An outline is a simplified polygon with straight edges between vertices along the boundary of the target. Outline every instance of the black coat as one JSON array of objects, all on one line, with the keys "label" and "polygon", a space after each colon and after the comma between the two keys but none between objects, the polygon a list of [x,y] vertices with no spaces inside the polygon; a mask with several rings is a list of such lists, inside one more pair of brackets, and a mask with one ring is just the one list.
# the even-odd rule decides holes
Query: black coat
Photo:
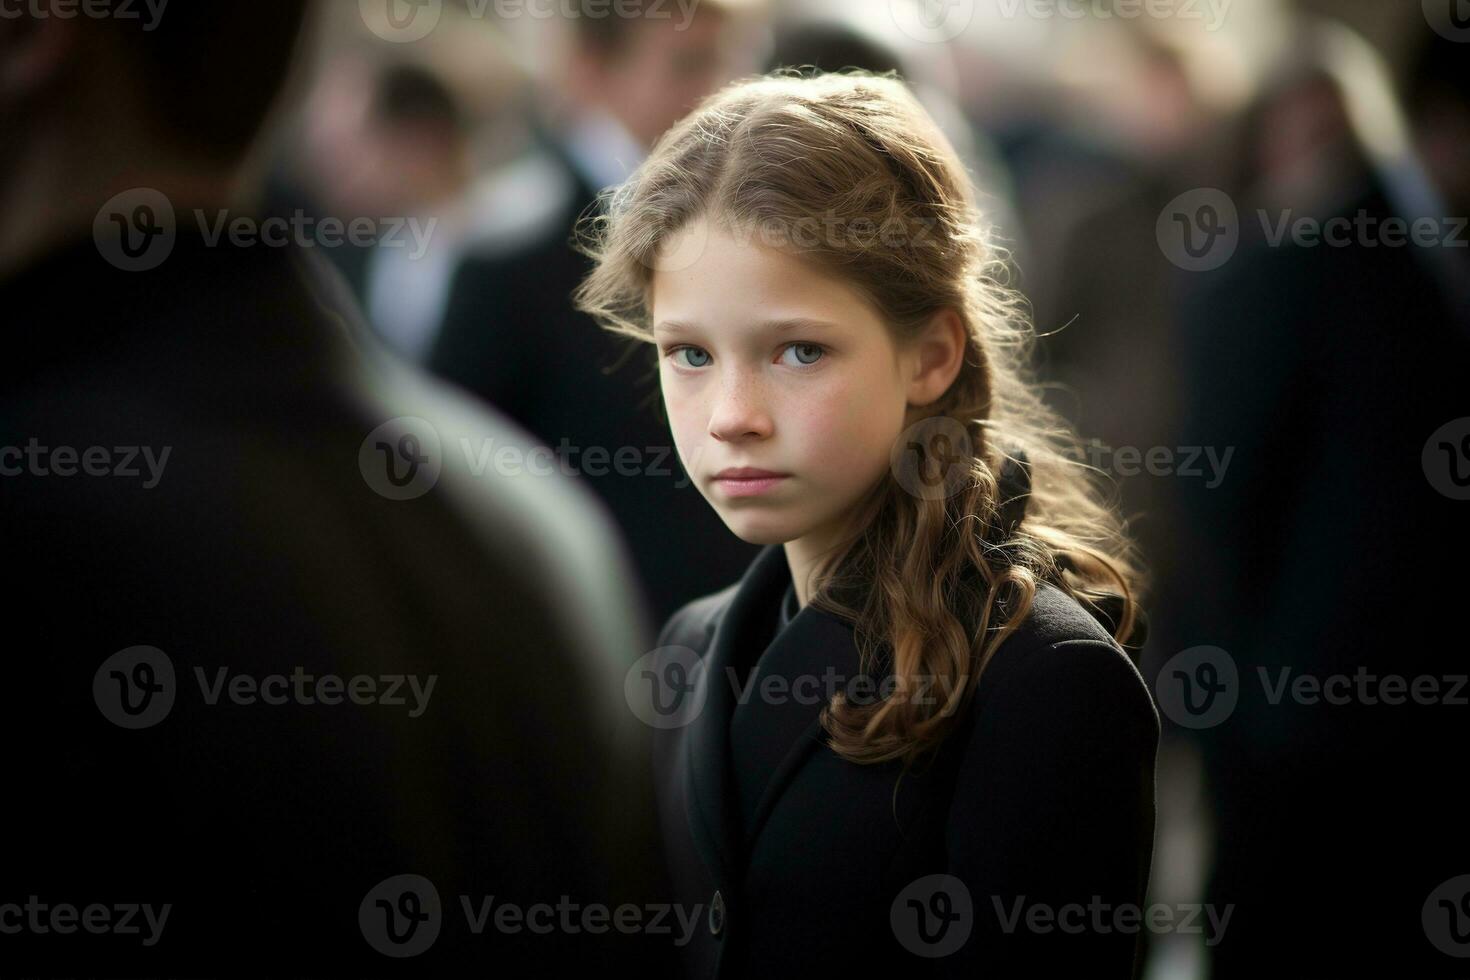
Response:
[{"label": "black coat", "polygon": [[[648,642],[589,497],[564,478],[474,476],[458,442],[526,445],[526,434],[417,372],[368,351],[369,337],[311,252],[205,246],[180,208],[178,244],[158,269],[127,273],[106,265],[90,237],[48,255],[0,286],[6,333],[6,377],[0,399],[0,543],[12,573],[5,594],[8,707],[0,714],[0,738],[8,747],[0,910],[9,903],[171,905],[159,935],[32,930],[0,936],[5,975],[436,975],[606,965],[622,937],[472,933],[460,901],[606,901],[606,880],[625,856],[641,862],[658,848],[638,787],[647,784],[647,745],[612,754],[614,731],[630,731],[621,677]],[[393,960],[371,947],[358,915],[372,888],[403,873],[432,882],[442,903],[438,938],[418,956]],[[441,443],[439,480],[415,499],[388,499],[368,477],[382,462],[367,439],[377,426],[402,415],[432,421]],[[113,722],[103,661],[137,644],[157,648],[173,666],[172,707],[135,731]],[[267,677],[368,678],[372,703],[355,703],[308,680],[309,701],[266,702],[284,692]],[[260,696],[200,688],[197,670],[213,688],[221,676],[262,681]],[[34,442],[58,453],[31,464],[7,451]],[[438,680],[423,699],[391,676]],[[139,446],[167,459],[151,479]]]},{"label": "black coat", "polygon": [[[1144,904],[1152,852],[1155,757],[1160,724],[1149,691],[1130,659],[1083,606],[1052,585],[1042,585],[1022,627],[997,651],[958,730],[925,773],[911,771],[894,790],[901,763],[862,766],[845,761],[828,748],[817,718],[824,699],[795,683],[797,677],[831,676],[815,688],[825,694],[859,673],[852,625],[809,604],[768,646],[790,575],[782,547],[764,548],[739,583],[686,605],[660,633],[656,676],[680,693],[674,723],[659,728],[654,746],[661,826],[680,904],[698,911],[702,925],[682,950],[690,977],[931,976],[1051,976],[1128,977],[1136,973],[1139,933],[1110,927],[1078,933],[1026,928],[1035,904],[1076,921],[1067,903],[1116,909]],[[728,669],[763,650],[760,673],[739,709]],[[732,711],[749,751],[752,731],[770,741],[766,752],[731,753]],[[746,827],[738,802],[741,781],[765,784]],[[945,932],[934,919],[916,917],[917,907],[961,915]],[[758,693],[773,675],[791,682],[790,695]],[[769,773],[741,772],[764,756],[779,761]],[[1023,917],[1007,932],[1019,899]]]}]

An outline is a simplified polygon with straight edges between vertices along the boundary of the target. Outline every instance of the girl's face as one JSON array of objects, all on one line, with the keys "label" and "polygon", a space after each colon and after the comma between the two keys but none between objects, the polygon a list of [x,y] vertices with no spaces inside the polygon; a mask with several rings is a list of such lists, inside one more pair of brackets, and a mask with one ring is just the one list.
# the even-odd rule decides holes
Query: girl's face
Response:
[{"label": "girl's face", "polygon": [[[883,321],[858,291],[791,254],[759,244],[754,235],[734,237],[720,223],[699,219],[666,241],[652,284],[651,303],[663,395],[680,459],[700,491],[737,537],[754,544],[786,543],[802,537],[815,545],[833,542],[866,492],[887,475],[890,450],[905,424],[913,364],[908,355],[896,347]],[[723,471],[745,468],[769,471],[782,477],[764,481],[721,479]]]}]

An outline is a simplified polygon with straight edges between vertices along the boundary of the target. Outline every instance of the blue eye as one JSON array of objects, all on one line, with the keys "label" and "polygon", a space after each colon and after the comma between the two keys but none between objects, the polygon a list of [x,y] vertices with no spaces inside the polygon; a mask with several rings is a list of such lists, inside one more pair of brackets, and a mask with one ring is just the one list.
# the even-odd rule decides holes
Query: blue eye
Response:
[{"label": "blue eye", "polygon": [[797,366],[809,366],[815,363],[825,353],[821,345],[797,342],[790,345],[786,348],[786,352],[796,351]]},{"label": "blue eye", "polygon": [[671,351],[668,356],[676,359],[678,355],[686,352],[697,358],[703,358],[703,360],[695,360],[686,362],[683,366],[697,368],[705,366],[709,363],[710,356],[708,352],[691,346],[681,346]]}]

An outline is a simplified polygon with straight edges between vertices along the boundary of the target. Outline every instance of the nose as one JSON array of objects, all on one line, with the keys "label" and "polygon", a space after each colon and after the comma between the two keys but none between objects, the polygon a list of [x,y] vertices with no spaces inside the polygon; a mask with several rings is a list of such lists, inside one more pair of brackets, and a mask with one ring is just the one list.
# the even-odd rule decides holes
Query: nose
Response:
[{"label": "nose", "polygon": [[708,432],[716,440],[722,442],[737,442],[742,440],[765,438],[771,434],[772,420],[767,409],[763,388],[757,379],[746,373],[734,369],[722,376],[715,402],[711,409]]}]

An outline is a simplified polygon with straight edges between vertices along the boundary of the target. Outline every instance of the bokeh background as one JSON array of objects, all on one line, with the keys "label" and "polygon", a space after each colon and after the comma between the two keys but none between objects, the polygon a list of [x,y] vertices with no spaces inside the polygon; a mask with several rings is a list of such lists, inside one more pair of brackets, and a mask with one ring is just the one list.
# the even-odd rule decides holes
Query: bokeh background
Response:
[{"label": "bokeh background", "polygon": [[[586,267],[567,239],[600,190],[626,178],[659,135],[704,95],[733,78],[782,66],[897,70],[920,94],[970,168],[995,235],[1034,311],[1040,379],[1083,437],[1079,461],[1109,475],[1152,569],[1149,640],[1140,665],[1165,721],[1151,903],[1202,910],[1193,928],[1149,930],[1146,977],[1163,980],[1392,968],[1400,976],[1463,975],[1470,950],[1470,905],[1435,891],[1470,870],[1460,798],[1466,733],[1464,600],[1470,424],[1465,377],[1470,340],[1470,5],[1460,0],[1076,0],[717,0],[661,5],[667,16],[592,17],[577,3],[362,2],[323,4],[295,95],[263,157],[271,213],[421,221],[424,240],[325,249],[359,297],[382,344],[485,399],[549,445],[668,448],[650,352],[623,348],[573,311],[568,293]],[[634,554],[653,620],[738,578],[750,558],[688,484],[593,471],[583,472]],[[1435,681],[1433,699],[1393,704],[1389,677]]]}]

